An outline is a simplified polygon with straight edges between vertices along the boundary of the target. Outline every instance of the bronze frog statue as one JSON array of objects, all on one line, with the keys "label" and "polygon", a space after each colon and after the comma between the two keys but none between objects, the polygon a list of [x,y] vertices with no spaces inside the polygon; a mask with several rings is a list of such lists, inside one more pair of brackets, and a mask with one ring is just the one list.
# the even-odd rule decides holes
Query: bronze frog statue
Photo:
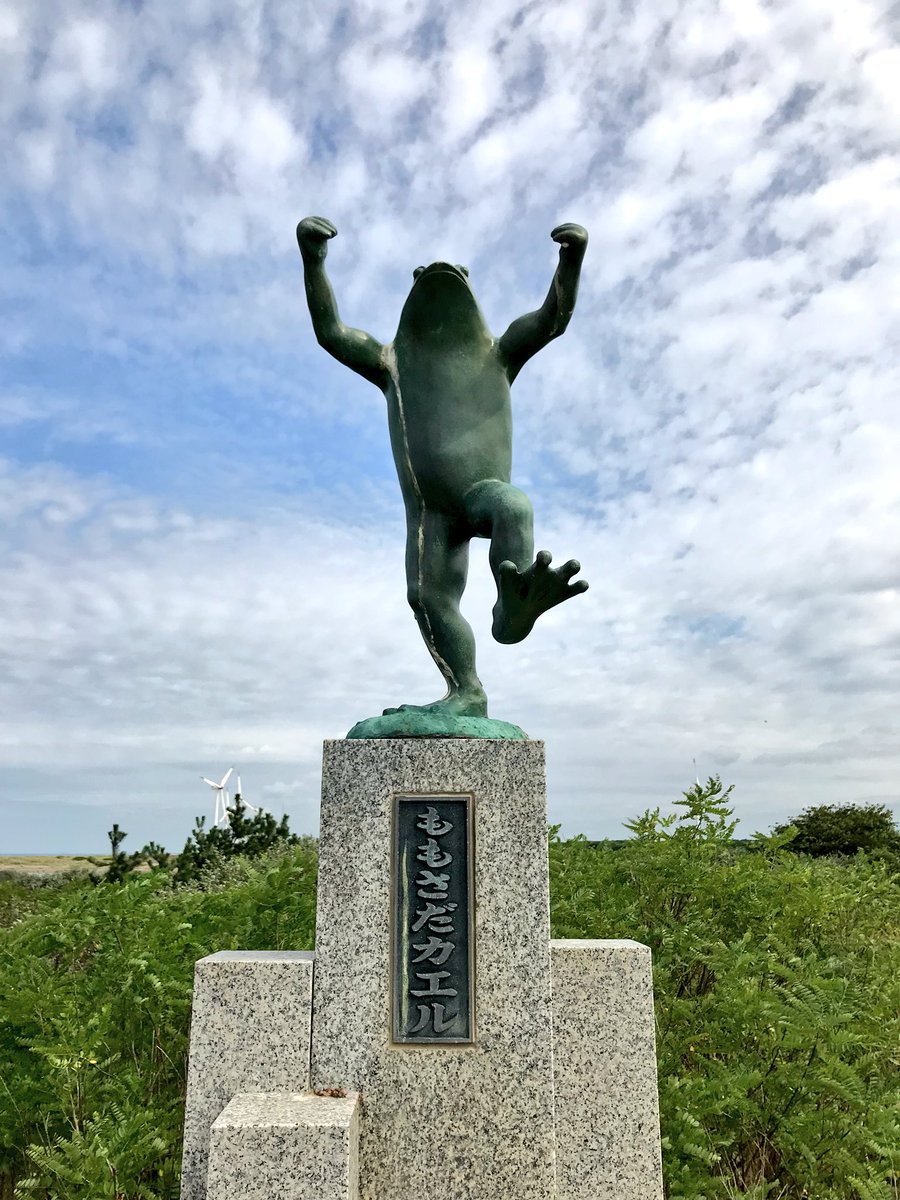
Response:
[{"label": "bronze frog statue", "polygon": [[490,539],[490,565],[498,588],[491,633],[501,643],[515,643],[525,638],[542,612],[588,589],[575,559],[553,568],[549,552],[534,553],[532,506],[527,496],[511,482],[512,450],[511,385],[529,358],[565,331],[574,309],[588,233],[574,222],[558,225],[550,236],[560,246],[558,267],[542,307],[513,321],[499,339],[490,332],[471,287],[466,267],[439,261],[416,269],[393,342],[385,346],[366,332],[343,325],[324,265],[328,244],[338,231],[326,218],[309,217],[298,223],[297,236],[304,265],[306,294],[317,342],[335,358],[379,387],[386,396],[391,443],[407,516],[406,568],[408,599],[427,647],[447,684],[447,695],[431,704],[385,709],[386,714],[411,711],[458,717],[487,717],[487,697],[476,672],[474,635],[459,606],[467,578],[469,542],[473,536]]}]

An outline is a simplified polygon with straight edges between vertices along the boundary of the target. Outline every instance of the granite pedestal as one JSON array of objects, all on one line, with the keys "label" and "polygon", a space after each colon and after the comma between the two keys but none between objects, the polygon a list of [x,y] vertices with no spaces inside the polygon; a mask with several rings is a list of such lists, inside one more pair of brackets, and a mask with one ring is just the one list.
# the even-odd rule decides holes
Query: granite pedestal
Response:
[{"label": "granite pedestal", "polygon": [[181,1200],[205,1200],[211,1125],[237,1092],[303,1092],[308,1086],[313,965],[314,955],[308,952],[225,951],[200,959],[195,966],[181,1185]]},{"label": "granite pedestal", "polygon": [[[361,1092],[363,1099],[360,1130],[361,1200],[381,1200],[400,1195],[440,1195],[445,1199],[494,1200],[499,1193],[521,1200],[549,1200],[554,1190],[553,1088],[547,848],[543,744],[523,741],[413,739],[326,742],[323,774],[311,1076],[313,1087],[341,1086]],[[474,796],[475,896],[474,1044],[463,1046],[395,1046],[391,1033],[391,880],[393,797],[405,793]]]},{"label": "granite pedestal", "polygon": [[[311,1089],[358,1094],[358,1193],[361,1200],[390,1200],[399,1195],[439,1195],[445,1200],[658,1200],[662,1198],[650,957],[647,948],[632,942],[550,941],[543,744],[535,741],[423,739],[329,741],[324,748],[316,955],[283,965],[294,981],[280,985],[297,998],[312,974],[312,1013],[295,999],[276,1013],[270,1044],[293,1046],[291,1080],[302,1079],[304,1054],[308,1055]],[[431,854],[447,821],[434,812],[440,797],[468,798],[472,837],[472,913],[471,1042],[405,1045],[397,1024],[397,992],[415,985],[397,968],[398,906],[398,797],[412,797],[422,836],[418,851]],[[216,1167],[210,1167],[208,1200],[231,1200],[220,1181],[245,1168],[251,1143],[257,1164],[267,1161],[271,1137],[281,1138],[304,1180],[352,1179],[355,1134],[349,1131],[339,1146],[304,1126],[299,1082],[261,1083],[269,1068],[252,1061],[253,1051],[213,1089],[198,1082],[219,1054],[229,1059],[229,1040],[247,1038],[243,1028],[204,1029],[204,1002],[198,994],[192,1028],[191,1074],[184,1200],[203,1200],[198,1139],[225,1107],[213,1137]],[[274,1111],[287,1118],[277,1135],[266,1133]],[[203,1119],[190,1112],[191,1098],[203,1096]],[[265,1100],[240,1097],[225,1109],[235,1093],[271,1093]],[[449,983],[431,966],[428,988]],[[198,990],[215,967],[198,965]],[[435,857],[428,887],[438,886],[439,859]],[[268,1194],[295,1197],[272,1184]]]},{"label": "granite pedestal", "polygon": [[555,940],[551,941],[557,1182],[559,1200],[662,1200],[662,1186],[651,961],[649,947],[630,940]]}]

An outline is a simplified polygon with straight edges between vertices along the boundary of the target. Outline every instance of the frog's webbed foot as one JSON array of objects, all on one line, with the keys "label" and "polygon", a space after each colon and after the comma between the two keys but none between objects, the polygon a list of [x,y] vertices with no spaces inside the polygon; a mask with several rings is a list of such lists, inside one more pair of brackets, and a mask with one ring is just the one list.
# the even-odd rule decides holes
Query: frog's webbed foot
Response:
[{"label": "frog's webbed foot", "polygon": [[558,568],[550,568],[551,554],[541,550],[531,566],[520,572],[512,561],[504,561],[498,566],[498,598],[493,610],[492,634],[497,641],[509,644],[521,641],[528,635],[538,617],[544,612],[575,595],[583,593],[589,586],[586,580],[571,582],[581,569],[578,560],[570,560]]},{"label": "frog's webbed foot", "polygon": [[401,712],[416,712],[441,714],[452,716],[485,717],[487,713],[487,700],[483,691],[473,692],[466,694],[458,692],[431,703],[423,705],[404,704],[397,707],[383,709],[383,715],[389,715]]}]

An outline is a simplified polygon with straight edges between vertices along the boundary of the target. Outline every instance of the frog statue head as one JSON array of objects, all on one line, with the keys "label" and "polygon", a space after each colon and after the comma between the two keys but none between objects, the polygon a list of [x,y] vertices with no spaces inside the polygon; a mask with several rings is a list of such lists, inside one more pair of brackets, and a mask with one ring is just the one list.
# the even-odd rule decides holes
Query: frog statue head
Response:
[{"label": "frog statue head", "polygon": [[418,266],[413,273],[413,285],[402,310],[398,330],[398,339],[429,340],[466,343],[491,337],[484,318],[469,282],[467,267],[439,261],[426,266]]}]

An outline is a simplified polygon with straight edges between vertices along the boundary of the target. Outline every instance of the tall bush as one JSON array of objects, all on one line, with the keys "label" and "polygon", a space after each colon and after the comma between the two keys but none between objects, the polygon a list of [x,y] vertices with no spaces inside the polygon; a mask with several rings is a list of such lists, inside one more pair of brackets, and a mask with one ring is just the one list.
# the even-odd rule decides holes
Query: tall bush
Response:
[{"label": "tall bush", "polygon": [[808,808],[789,822],[775,828],[775,833],[789,835],[787,845],[790,850],[815,856],[851,856],[861,852],[900,857],[900,834],[889,809],[884,804],[846,805],[821,805]]},{"label": "tall bush", "polygon": [[287,814],[278,820],[266,810],[258,809],[249,817],[247,808],[238,792],[226,812],[227,821],[224,825],[206,828],[205,816],[197,818],[195,826],[182,851],[175,860],[175,881],[179,883],[196,882],[220,871],[224,863],[236,858],[256,858],[272,851],[300,844],[302,838],[290,832]]}]

